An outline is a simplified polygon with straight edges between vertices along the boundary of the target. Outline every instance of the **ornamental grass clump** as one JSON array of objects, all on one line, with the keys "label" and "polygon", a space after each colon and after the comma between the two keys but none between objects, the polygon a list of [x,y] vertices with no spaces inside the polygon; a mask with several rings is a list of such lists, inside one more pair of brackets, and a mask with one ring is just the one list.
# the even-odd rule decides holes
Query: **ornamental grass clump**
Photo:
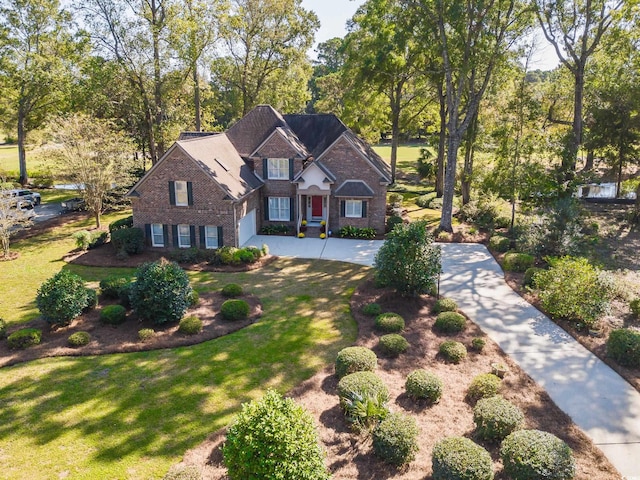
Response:
[{"label": "ornamental grass clump", "polygon": [[498,394],[501,384],[501,379],[497,376],[491,373],[484,374],[480,374],[474,377],[467,391],[467,399],[472,402],[475,402],[482,398],[490,397]]},{"label": "ornamental grass clump", "polygon": [[72,334],[68,337],[68,344],[72,347],[79,347],[87,345],[90,343],[91,337],[89,333],[84,331],[79,331]]},{"label": "ornamental grass clump", "polygon": [[425,400],[431,403],[437,403],[441,397],[443,389],[443,383],[441,379],[434,374],[422,369],[418,370],[415,370],[408,375],[405,384],[405,388],[408,395],[415,400]]},{"label": "ornamental grass clump", "polygon": [[457,311],[457,303],[452,299],[446,298],[442,298],[437,300],[434,305],[433,312],[437,314],[444,312],[453,312]]},{"label": "ornamental grass clump", "polygon": [[222,303],[220,312],[223,318],[230,321],[242,320],[247,318],[249,314],[250,310],[249,304],[246,301],[238,299],[229,299]]},{"label": "ornamental grass clump", "polygon": [[521,480],[572,480],[575,476],[575,462],[572,451],[566,443],[550,433],[537,430],[520,430],[512,433],[503,440],[500,451],[505,473],[511,478]]},{"label": "ornamental grass clump", "polygon": [[349,374],[343,377],[338,383],[337,388],[341,406],[345,409],[346,402],[358,396],[362,398],[369,397],[379,399],[386,403],[389,398],[389,393],[387,388],[379,377],[375,373],[367,371],[362,371]]},{"label": "ornamental grass clump", "polygon": [[337,355],[335,363],[335,367],[336,375],[341,378],[348,374],[360,371],[374,371],[377,365],[377,356],[373,351],[365,347],[357,346],[343,348]]},{"label": "ornamental grass clump", "polygon": [[292,399],[283,397],[273,390],[269,390],[262,398],[242,405],[242,411],[228,428],[225,442],[222,448],[224,463],[227,468],[227,474],[231,480],[268,479],[327,480],[330,476],[324,464],[324,453],[311,415]]},{"label": "ornamental grass clump", "polygon": [[466,318],[462,315],[453,311],[446,311],[439,314],[438,315],[435,321],[434,326],[437,331],[447,334],[453,334],[461,332],[466,326]]},{"label": "ornamental grass clump", "polygon": [[439,352],[445,360],[456,364],[461,362],[467,355],[467,350],[465,346],[461,343],[453,340],[448,340],[441,343],[439,347]]},{"label": "ornamental grass clump", "polygon": [[375,320],[375,327],[380,331],[387,333],[397,333],[402,331],[405,327],[405,322],[403,318],[399,315],[391,312],[386,312],[388,313],[383,313],[377,316]]},{"label": "ornamental grass clump", "polygon": [[480,439],[492,441],[501,440],[514,431],[520,428],[524,421],[524,414],[518,407],[499,395],[496,395],[491,397],[480,399],[475,406],[473,410],[473,416],[476,427],[476,433]]},{"label": "ornamental grass clump", "polygon": [[494,477],[492,460],[489,452],[469,439],[462,437],[448,437],[437,442],[432,451],[432,460],[433,480],[492,480]]},{"label": "ornamental grass clump", "polygon": [[396,357],[403,353],[405,353],[409,347],[409,344],[407,340],[399,334],[392,333],[381,336],[379,340],[379,346],[381,351],[386,355],[392,357]]},{"label": "ornamental grass clump", "polygon": [[374,428],[373,433],[373,450],[376,456],[388,463],[397,466],[405,465],[413,461],[418,450],[418,437],[419,431],[415,419],[408,415],[401,413],[391,413]]}]

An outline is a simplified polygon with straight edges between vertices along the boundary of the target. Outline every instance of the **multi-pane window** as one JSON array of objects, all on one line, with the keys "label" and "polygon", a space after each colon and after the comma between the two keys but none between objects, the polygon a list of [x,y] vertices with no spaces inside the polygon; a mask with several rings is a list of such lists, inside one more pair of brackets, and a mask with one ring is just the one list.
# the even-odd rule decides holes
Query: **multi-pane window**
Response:
[{"label": "multi-pane window", "polygon": [[187,182],[185,181],[174,181],[175,195],[175,204],[178,206],[186,206],[189,204]]},{"label": "multi-pane window", "polygon": [[362,200],[345,200],[345,217],[352,218],[362,218]]},{"label": "multi-pane window", "polygon": [[289,159],[285,158],[276,158],[272,159],[267,159],[267,178],[270,179],[279,180],[283,179],[288,180],[289,178]]},{"label": "multi-pane window", "polygon": [[189,225],[177,225],[178,239],[178,246],[181,248],[187,248],[191,247],[191,233]]},{"label": "multi-pane window", "polygon": [[216,248],[219,246],[218,235],[218,227],[214,226],[205,226],[205,247],[208,249]]},{"label": "multi-pane window", "polygon": [[286,197],[270,197],[268,202],[269,210],[269,221],[290,221],[290,198]]},{"label": "multi-pane window", "polygon": [[152,242],[152,246],[157,247],[164,247],[164,239],[163,224],[151,224]]}]

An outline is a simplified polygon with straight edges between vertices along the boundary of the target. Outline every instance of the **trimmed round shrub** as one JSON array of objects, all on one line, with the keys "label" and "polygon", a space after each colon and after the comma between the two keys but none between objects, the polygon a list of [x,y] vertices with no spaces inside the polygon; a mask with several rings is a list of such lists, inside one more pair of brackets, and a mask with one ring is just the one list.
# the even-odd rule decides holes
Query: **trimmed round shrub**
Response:
[{"label": "trimmed round shrub", "polygon": [[505,473],[511,478],[521,480],[569,480],[575,477],[575,463],[572,451],[566,443],[550,433],[537,430],[520,430],[512,433],[503,440],[500,450],[500,455],[502,459]]},{"label": "trimmed round shrub", "polygon": [[493,466],[491,457],[487,450],[467,438],[461,437],[448,437],[437,442],[432,451],[432,458],[433,480],[492,480],[494,476],[493,471]]},{"label": "trimmed round shrub", "polygon": [[126,309],[121,305],[108,305],[103,308],[100,313],[100,321],[106,324],[113,325],[118,325],[123,323],[126,319]]},{"label": "trimmed round shrub", "polygon": [[243,287],[235,283],[231,283],[224,286],[221,290],[222,295],[228,298],[233,298],[241,296],[243,293]]},{"label": "trimmed round shrub", "polygon": [[142,320],[149,320],[159,324],[167,322],[176,322],[181,319],[189,306],[189,299],[192,291],[187,274],[177,263],[161,259],[160,261],[145,263],[136,270],[136,280],[129,288],[129,295],[132,307]]},{"label": "trimmed round shrub", "polygon": [[123,277],[110,276],[100,281],[100,284],[99,284],[102,296],[109,299],[118,299],[120,294],[120,290],[124,287],[131,283],[131,281],[129,278]]},{"label": "trimmed round shrub", "polygon": [[12,349],[24,349],[34,345],[40,344],[41,340],[42,334],[41,330],[33,328],[26,328],[15,331],[7,337],[8,346]]},{"label": "trimmed round shrub", "polygon": [[91,337],[89,333],[84,331],[79,331],[72,334],[68,337],[68,344],[73,347],[80,347],[89,344]]},{"label": "trimmed round shrub", "polygon": [[345,376],[339,381],[337,388],[341,406],[344,408],[346,407],[346,402],[356,397],[364,398],[369,397],[379,399],[385,402],[389,400],[389,393],[387,388],[379,377],[372,372],[365,371],[351,373]]},{"label": "trimmed round shrub", "polygon": [[155,336],[155,331],[152,329],[148,328],[144,328],[138,331],[138,337],[140,341],[144,342],[148,340],[149,340]]},{"label": "trimmed round shrub", "polygon": [[444,312],[454,312],[458,309],[457,304],[453,299],[445,298],[441,298],[435,302],[434,306],[433,311],[437,314]]},{"label": "trimmed round shrub", "polygon": [[628,329],[617,329],[610,332],[606,345],[607,349],[607,355],[621,365],[631,367],[640,367],[640,331]]},{"label": "trimmed round shrub", "polygon": [[373,450],[376,456],[377,456],[386,462],[396,466],[401,466],[409,463],[415,459],[415,455],[419,448],[417,439],[419,432],[416,422],[413,417],[400,413],[391,413],[377,425],[373,432]]},{"label": "trimmed round shrub", "polygon": [[179,465],[171,468],[167,474],[161,479],[163,480],[202,480],[202,475],[199,468],[194,466]]},{"label": "trimmed round shrub", "polygon": [[224,319],[232,321],[245,319],[248,317],[250,309],[249,305],[246,301],[237,299],[230,299],[222,303],[221,309],[221,313]]},{"label": "trimmed round shrub", "polygon": [[1,318],[0,319],[0,339],[2,339],[6,337],[7,335],[7,325],[5,321]]},{"label": "trimmed round shrub", "polygon": [[509,238],[503,236],[495,235],[490,238],[489,243],[489,248],[492,250],[503,253],[508,251],[510,247],[511,241]]},{"label": "trimmed round shrub", "polygon": [[375,320],[375,327],[379,330],[383,332],[390,333],[397,333],[403,330],[405,326],[405,322],[403,318],[399,315],[395,313],[389,312],[387,313],[383,313],[377,316]]},{"label": "trimmed round shrub", "polygon": [[637,318],[640,317],[640,298],[636,298],[630,302],[630,309],[633,316]]},{"label": "trimmed round shrub", "polygon": [[473,412],[473,416],[476,427],[476,432],[479,437],[486,440],[501,440],[514,431],[520,428],[524,421],[524,414],[518,407],[497,394],[496,396],[480,399],[475,406]]},{"label": "trimmed round shrub", "polygon": [[341,378],[348,374],[360,371],[374,371],[377,365],[377,356],[373,351],[365,347],[357,346],[343,348],[337,355],[335,365],[336,375]]},{"label": "trimmed round shrub", "polygon": [[406,380],[405,387],[407,394],[414,399],[424,399],[431,403],[439,402],[443,389],[443,383],[441,379],[434,374],[422,369],[415,370],[409,374]]},{"label": "trimmed round shrub", "polygon": [[61,270],[42,284],[39,289],[36,298],[36,304],[40,312],[47,321],[54,325],[68,325],[75,318],[79,316],[88,305],[87,290],[81,277],[66,270]]},{"label": "trimmed round shrub", "polygon": [[531,267],[526,269],[524,274],[523,281],[523,286],[525,287],[536,288],[535,275],[539,272],[543,271],[544,269],[536,267]]},{"label": "trimmed round shrub", "polygon": [[483,338],[477,337],[476,337],[472,339],[472,349],[478,352],[481,352],[484,348],[486,344],[486,342]]},{"label": "trimmed round shrub", "polygon": [[535,257],[531,255],[525,253],[509,252],[511,253],[506,253],[503,259],[503,269],[506,271],[520,272],[524,272],[533,266],[535,262]]},{"label": "trimmed round shrub", "polygon": [[291,398],[284,398],[274,390],[269,390],[261,399],[243,405],[242,410],[228,429],[222,452],[228,475],[231,480],[243,480],[251,478],[274,479],[324,480],[329,478],[329,474],[324,464],[324,453],[319,443],[318,435],[312,417]]},{"label": "trimmed round shrub", "polygon": [[189,307],[194,307],[198,305],[200,299],[199,294],[196,290],[192,290],[188,297]]},{"label": "trimmed round shrub", "polygon": [[450,311],[439,313],[433,326],[439,331],[443,333],[449,334],[458,333],[464,329],[466,325],[466,318],[462,315],[456,312]]},{"label": "trimmed round shrub", "polygon": [[467,352],[466,348],[462,343],[452,340],[448,340],[441,343],[439,347],[439,353],[448,361],[456,364],[463,360],[467,356]]},{"label": "trimmed round shrub", "polygon": [[197,334],[201,332],[203,328],[203,323],[198,317],[192,316],[181,319],[178,328],[178,332],[189,335],[193,335]]},{"label": "trimmed round shrub", "polygon": [[372,302],[367,304],[362,307],[362,313],[363,313],[368,316],[373,316],[371,317],[377,316],[381,314],[381,307],[379,304],[375,303]]},{"label": "trimmed round shrub", "polygon": [[98,303],[98,296],[97,291],[93,289],[87,288],[86,291],[87,301],[87,305],[85,308],[85,310],[93,309],[97,307]]},{"label": "trimmed round shrub", "polygon": [[491,373],[486,373],[484,374],[480,374],[474,377],[467,391],[467,398],[472,401],[476,401],[482,398],[485,398],[497,395],[501,385],[501,379],[497,376]]},{"label": "trimmed round shrub", "polygon": [[381,351],[385,354],[389,356],[395,357],[407,351],[409,347],[409,343],[405,338],[400,335],[395,333],[392,333],[381,336],[379,340],[379,344]]}]

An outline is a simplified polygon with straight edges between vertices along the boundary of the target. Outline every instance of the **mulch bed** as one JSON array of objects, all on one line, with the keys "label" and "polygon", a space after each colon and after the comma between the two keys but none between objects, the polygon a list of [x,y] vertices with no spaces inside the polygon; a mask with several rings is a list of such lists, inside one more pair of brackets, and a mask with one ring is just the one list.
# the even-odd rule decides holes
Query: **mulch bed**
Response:
[{"label": "mulch bed", "polygon": [[[337,380],[332,367],[326,368],[288,393],[304,406],[315,419],[322,443],[327,452],[327,462],[334,479],[387,479],[422,480],[431,478],[431,452],[435,443],[446,436],[460,435],[472,438],[474,429],[472,407],[465,399],[466,389],[475,375],[489,372],[491,363],[498,362],[509,367],[500,393],[522,409],[526,416],[526,427],[548,431],[563,439],[573,449],[577,464],[576,479],[594,478],[600,480],[621,479],[615,469],[582,431],[554,404],[545,391],[526,374],[470,321],[465,331],[452,338],[433,332],[434,317],[431,313],[433,299],[429,297],[402,298],[390,291],[375,288],[371,280],[360,285],[351,299],[351,309],[360,329],[356,344],[372,348],[379,356],[377,373],[388,387],[391,395],[390,409],[413,415],[420,428],[419,451],[415,460],[408,467],[399,470],[380,461],[372,453],[370,435],[353,433],[339,406],[336,390]],[[373,329],[373,319],[360,313],[362,306],[374,301],[382,305],[384,311],[393,311],[405,317],[406,328],[403,334],[411,346],[408,352],[398,358],[384,358],[377,348],[379,334]],[[199,466],[205,479],[226,479],[220,448],[225,438],[224,429],[216,432],[199,446],[185,454],[183,464]],[[408,398],[404,390],[405,377],[415,368],[424,368],[438,375],[445,383],[444,394],[439,403],[432,405],[417,403]],[[467,359],[457,365],[445,363],[438,354],[438,345],[446,339],[453,338],[469,346],[473,337],[483,337],[487,343],[481,354],[470,351]],[[496,470],[496,479],[505,480],[499,458],[499,445],[479,441],[491,453]]]},{"label": "mulch bed", "polygon": [[[69,326],[53,329],[45,320],[39,319],[13,326],[9,333],[15,330],[25,328],[37,328],[42,330],[42,339],[40,344],[23,350],[10,350],[6,341],[0,343],[0,367],[46,357],[95,355],[152,350],[198,344],[234,332],[256,321],[262,315],[262,307],[258,298],[253,295],[239,296],[250,304],[250,316],[245,320],[231,322],[223,319],[220,313],[220,306],[227,299],[218,292],[201,293],[198,305],[188,310],[185,316],[197,316],[203,323],[203,329],[199,334],[187,335],[178,332],[178,324],[156,325],[149,321],[143,321],[130,311],[124,323],[116,326],[106,325],[99,321],[100,308],[114,302],[101,302],[98,308],[89,311],[72,321]],[[86,346],[75,348],[68,346],[68,337],[76,331],[87,331],[91,336],[91,342]],[[151,327],[156,333],[152,338],[143,342],[138,339],[138,330]]]}]

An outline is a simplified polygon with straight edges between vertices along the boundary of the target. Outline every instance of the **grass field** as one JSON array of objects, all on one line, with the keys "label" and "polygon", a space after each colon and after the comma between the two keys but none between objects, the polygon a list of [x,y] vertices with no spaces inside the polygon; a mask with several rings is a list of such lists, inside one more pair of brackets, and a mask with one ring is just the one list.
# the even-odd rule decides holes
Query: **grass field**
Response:
[{"label": "grass field", "polygon": [[[239,283],[262,300],[264,314],[258,322],[236,333],[195,346],[149,352],[88,357],[50,358],[0,369],[0,451],[3,479],[30,479],[159,478],[189,449],[200,443],[211,433],[228,424],[242,402],[259,397],[269,386],[285,392],[334,360],[337,351],[353,342],[357,332],[349,308],[348,300],[356,285],[371,270],[366,267],[336,262],[281,259],[263,269],[239,273],[190,272],[191,283],[200,291],[218,289],[226,283]],[[33,301],[39,284],[61,268],[67,268],[79,274],[91,285],[110,274],[132,274],[132,269],[95,268],[66,265],[60,258],[73,248],[71,233],[88,225],[87,221],[57,229],[49,234],[26,241],[15,242],[13,246],[22,255],[17,261],[0,263],[0,296],[2,304],[0,315],[13,322],[26,320],[37,315]]]}]

